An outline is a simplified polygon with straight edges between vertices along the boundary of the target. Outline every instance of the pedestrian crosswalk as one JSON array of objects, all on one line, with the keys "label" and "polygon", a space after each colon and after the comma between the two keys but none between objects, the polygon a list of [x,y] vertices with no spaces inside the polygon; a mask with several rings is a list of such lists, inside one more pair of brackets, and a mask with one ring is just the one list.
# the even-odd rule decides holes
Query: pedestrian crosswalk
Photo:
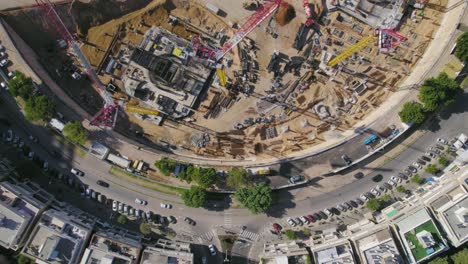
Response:
[{"label": "pedestrian crosswalk", "polygon": [[230,212],[224,212],[224,227],[227,228],[231,228],[232,226],[232,213]]},{"label": "pedestrian crosswalk", "polygon": [[240,237],[248,239],[252,241],[256,241],[259,237],[259,234],[251,232],[246,230],[242,230],[240,234]]},{"label": "pedestrian crosswalk", "polygon": [[208,231],[210,232],[207,232],[199,236],[198,239],[200,243],[203,243],[207,241],[212,241],[212,240],[215,235],[213,231]]}]

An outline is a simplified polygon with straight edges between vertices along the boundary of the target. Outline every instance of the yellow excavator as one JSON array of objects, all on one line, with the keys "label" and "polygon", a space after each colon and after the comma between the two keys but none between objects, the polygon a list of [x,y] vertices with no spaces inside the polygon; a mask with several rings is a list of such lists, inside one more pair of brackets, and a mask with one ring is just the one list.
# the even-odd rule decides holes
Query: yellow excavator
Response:
[{"label": "yellow excavator", "polygon": [[247,0],[243,2],[243,8],[247,10],[257,10],[259,6],[259,5],[258,1],[251,0]]}]

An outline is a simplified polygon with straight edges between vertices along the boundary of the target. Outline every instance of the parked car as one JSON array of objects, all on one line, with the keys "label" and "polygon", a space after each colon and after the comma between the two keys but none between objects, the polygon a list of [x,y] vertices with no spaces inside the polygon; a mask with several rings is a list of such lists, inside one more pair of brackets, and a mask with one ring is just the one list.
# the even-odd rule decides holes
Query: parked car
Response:
[{"label": "parked car", "polygon": [[18,148],[22,149],[24,146],[24,141],[20,140],[18,144]]},{"label": "parked car", "polygon": [[33,160],[34,156],[35,153],[32,151],[30,151],[28,155],[28,159],[31,160]]},{"label": "parked car", "polygon": [[397,183],[392,180],[390,180],[389,179],[388,184],[394,187],[398,186],[397,185]]},{"label": "parked car", "polygon": [[147,205],[149,203],[147,201],[137,198],[135,199],[135,203],[143,205]]},{"label": "parked car", "polygon": [[391,180],[396,183],[400,183],[402,180],[399,175],[398,177],[396,176],[391,176],[390,180]]},{"label": "parked car", "polygon": [[161,202],[160,205],[161,208],[171,209],[173,207],[169,204]]},{"label": "parked car", "polygon": [[312,216],[317,220],[322,220],[323,219],[321,215],[318,213],[314,213]]},{"label": "parked car", "polygon": [[371,193],[376,196],[380,196],[381,195],[380,191],[376,190],[378,189],[373,188],[372,190],[371,188]]},{"label": "parked car", "polygon": [[311,223],[303,216],[302,216],[298,218],[300,219],[300,221],[305,224],[307,225]]},{"label": "parked car", "polygon": [[408,165],[408,169],[411,173],[412,174],[418,173],[416,172],[418,171],[416,167],[410,165],[409,167]]},{"label": "parked car", "polygon": [[91,190],[91,198],[94,200],[98,199],[97,198],[97,192],[96,192],[93,190]]},{"label": "parked car", "polygon": [[130,209],[129,207],[129,215],[134,216],[135,214],[135,209],[131,207]]},{"label": "parked car", "polygon": [[13,139],[13,132],[12,130],[8,130],[7,133],[6,138],[6,142],[11,142]]},{"label": "parked car", "polygon": [[290,177],[289,182],[290,180],[290,183],[294,184],[296,183],[304,180],[304,177],[300,175],[297,175]]},{"label": "parked car", "polygon": [[347,164],[345,165],[349,165],[353,162],[352,161],[346,154],[342,154],[344,155],[341,155],[341,159]]},{"label": "parked car", "polygon": [[190,218],[186,217],[184,219],[185,222],[193,226],[197,225],[196,224],[196,222]]},{"label": "parked car", "polygon": [[9,62],[9,60],[8,59],[4,59],[0,61],[0,66],[2,67],[6,66]]},{"label": "parked car", "polygon": [[375,182],[380,182],[383,178],[384,177],[380,174],[378,174],[374,176],[373,175],[372,180]]},{"label": "parked car", "polygon": [[299,219],[301,218],[298,217],[294,218],[294,220],[298,225],[302,226],[304,223]]},{"label": "parked car", "polygon": [[425,155],[433,159],[437,157],[436,156],[433,152],[426,152]]},{"label": "parked car", "polygon": [[112,203],[112,210],[116,212],[118,209],[118,203],[115,199]]},{"label": "parked car", "polygon": [[364,194],[363,193],[360,197],[362,200],[367,201],[370,199]]},{"label": "parked car", "polygon": [[360,172],[354,174],[354,178],[359,179],[363,178],[364,177],[364,173]]},{"label": "parked car", "polygon": [[118,211],[121,212],[123,211],[124,204],[119,202],[118,205]]},{"label": "parked car", "polygon": [[177,219],[173,216],[169,216],[168,218],[170,223],[172,224],[176,224],[177,223]]},{"label": "parked car", "polygon": [[279,232],[280,232],[282,228],[279,224],[275,223],[272,225],[274,231]]},{"label": "parked car", "polygon": [[441,153],[441,151],[436,147],[432,147],[428,150],[438,155],[442,154]]},{"label": "parked car", "polygon": [[46,172],[49,170],[49,165],[48,161],[44,161],[43,166],[43,171]]},{"label": "parked car", "polygon": [[387,190],[385,187],[377,185],[376,188],[378,190],[381,192],[386,192]]},{"label": "parked car", "polygon": [[347,210],[347,208],[340,204],[336,206],[337,209],[342,212],[346,212]]},{"label": "parked car", "polygon": [[417,168],[420,169],[422,169],[423,168],[421,164],[417,162],[413,162],[412,165]]},{"label": "parked car", "polygon": [[389,180],[389,181],[382,184],[384,189],[389,190],[391,190],[394,186],[391,184],[390,183],[391,180]]},{"label": "parked car", "polygon": [[107,182],[100,180],[99,179],[96,183],[101,186],[103,187],[107,187],[105,188],[109,187],[109,184]]},{"label": "parked car", "polygon": [[216,255],[216,251],[215,247],[211,244],[209,245],[208,246],[209,250],[211,255],[214,256]]},{"label": "parked car", "polygon": [[126,204],[124,204],[123,209],[123,213],[127,214],[128,216],[129,210],[129,206]]},{"label": "parked car", "polygon": [[145,212],[147,219],[151,219],[152,217],[152,212],[151,211],[147,211]]},{"label": "parked car", "polygon": [[448,145],[448,141],[446,139],[442,138],[437,138],[437,142],[442,143],[440,144]]},{"label": "parked car", "polygon": [[349,210],[352,210],[354,208],[351,206],[352,205],[347,202],[343,202],[345,203],[341,204]]},{"label": "parked car", "polygon": [[331,216],[334,214],[330,211],[332,210],[326,209],[323,210],[323,211],[326,215]]},{"label": "parked car", "polygon": [[141,215],[141,211],[139,209],[135,209],[135,217],[138,219],[140,219]]},{"label": "parked car", "polygon": [[288,217],[287,222],[290,226],[294,227],[298,224],[291,218],[289,218]]},{"label": "parked car", "polygon": [[77,176],[84,176],[84,172],[83,172],[80,170],[76,168],[72,168],[70,171],[71,173]]},{"label": "parked car", "polygon": [[91,196],[91,191],[93,191],[89,188],[88,187],[85,191],[85,194],[87,198],[90,198]]},{"label": "parked car", "polygon": [[353,207],[357,208],[359,206],[358,203],[353,200],[350,200],[348,203]]},{"label": "parked car", "polygon": [[364,205],[364,203],[361,198],[356,198],[352,201],[354,201],[358,204],[360,205]]},{"label": "parked car", "polygon": [[[408,179],[407,172],[406,174],[404,173],[400,173],[402,172],[398,173],[398,177],[403,180],[407,180]],[[408,175],[410,175],[409,173]]]},{"label": "parked car", "polygon": [[4,89],[8,90],[8,87],[6,83],[4,82],[0,82],[0,84],[1,88],[5,88]]},{"label": "parked car", "polygon": [[316,220],[312,215],[306,215],[305,217],[311,222],[313,223],[317,221]]}]

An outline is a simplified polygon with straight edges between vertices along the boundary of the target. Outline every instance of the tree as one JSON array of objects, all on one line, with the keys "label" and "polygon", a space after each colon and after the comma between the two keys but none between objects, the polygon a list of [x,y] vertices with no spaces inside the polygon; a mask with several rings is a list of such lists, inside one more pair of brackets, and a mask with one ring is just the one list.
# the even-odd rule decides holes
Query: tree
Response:
[{"label": "tree", "polygon": [[459,37],[457,41],[457,45],[455,50],[454,55],[463,62],[467,62],[468,60],[468,32],[465,32]]},{"label": "tree", "polygon": [[406,123],[410,123],[413,122],[417,125],[422,124],[426,118],[426,113],[425,113],[423,105],[419,103],[415,102],[406,102],[403,106],[401,111],[398,113],[400,118],[402,122]]},{"label": "tree", "polygon": [[27,255],[20,254],[17,259],[17,264],[32,264],[36,262],[32,259],[26,256]]},{"label": "tree", "polygon": [[29,100],[27,99],[31,98],[34,93],[34,88],[32,84],[32,80],[30,77],[26,77],[22,72],[17,71],[14,77],[8,81],[8,85],[10,93],[14,96],[18,96],[24,99],[25,100]]},{"label": "tree", "polygon": [[271,189],[264,183],[262,183],[257,186],[248,188],[244,187],[238,189],[235,194],[235,198],[243,205],[249,209],[252,213],[256,214],[265,212],[272,204],[272,194]]},{"label": "tree", "polygon": [[444,257],[439,257],[432,260],[427,264],[449,264],[448,259],[448,257],[446,256]]},{"label": "tree", "polygon": [[435,175],[439,170],[435,164],[430,164],[426,166],[425,171],[428,173]]},{"label": "tree", "polygon": [[438,161],[439,164],[445,167],[449,165],[450,163],[450,162],[447,158],[443,157],[440,157]]},{"label": "tree", "polygon": [[412,182],[417,184],[421,184],[420,185],[424,183],[424,179],[419,176],[419,174],[415,174],[417,175],[414,175],[411,179]]},{"label": "tree", "polygon": [[286,229],[284,233],[286,237],[290,240],[295,240],[297,239],[297,235],[295,231],[288,229],[287,231]]},{"label": "tree", "polygon": [[122,214],[117,218],[117,223],[122,224],[120,225],[125,225],[128,221],[128,220],[127,216],[126,216]]},{"label": "tree", "polygon": [[151,234],[152,231],[151,226],[147,223],[141,223],[139,227],[140,232],[145,235],[147,235]]},{"label": "tree", "polygon": [[175,169],[177,163],[175,160],[167,158],[163,158],[155,162],[155,166],[157,167],[160,172],[166,176],[169,176]]},{"label": "tree", "polygon": [[202,188],[197,186],[193,186],[188,190],[184,190],[181,196],[186,206],[197,208],[201,207],[205,204],[206,200],[206,191]]},{"label": "tree", "polygon": [[459,85],[455,80],[450,78],[445,72],[441,72],[438,77],[426,79],[420,89],[418,97],[420,101],[424,104],[424,108],[428,111],[434,111],[442,106],[446,106],[453,102],[456,97],[463,92]]},{"label": "tree", "polygon": [[462,264],[467,263],[468,255],[468,248],[464,248],[464,249],[459,251],[450,257],[452,258],[453,264]]},{"label": "tree", "polygon": [[27,100],[25,108],[26,118],[31,121],[42,120],[48,120],[53,116],[56,107],[54,102],[53,101],[48,99],[45,95],[39,95],[41,96],[32,97]]},{"label": "tree", "polygon": [[381,201],[386,203],[387,202],[388,202],[392,200],[391,196],[387,194],[383,195],[380,199]]},{"label": "tree", "polygon": [[73,122],[69,122],[64,126],[63,133],[65,137],[66,138],[71,141],[77,144],[84,145],[88,138],[88,134],[86,130],[82,125],[81,123],[74,121]]},{"label": "tree", "polygon": [[309,236],[311,235],[311,230],[307,228],[304,228],[302,232],[304,234],[302,235]]},{"label": "tree", "polygon": [[216,171],[212,168],[204,168],[200,167],[194,169],[192,174],[191,177],[199,186],[203,188],[207,188],[214,184],[216,180]]},{"label": "tree", "polygon": [[233,188],[237,188],[239,187],[248,185],[249,179],[249,174],[245,169],[238,167],[234,167],[229,171],[227,179],[227,185]]},{"label": "tree", "polygon": [[399,186],[398,185],[396,189],[397,191],[398,192],[403,193],[407,190],[406,189],[404,186],[400,185]]},{"label": "tree", "polygon": [[366,204],[366,207],[371,210],[374,211],[376,211],[380,209],[381,205],[381,201],[379,199],[374,198],[370,199]]}]

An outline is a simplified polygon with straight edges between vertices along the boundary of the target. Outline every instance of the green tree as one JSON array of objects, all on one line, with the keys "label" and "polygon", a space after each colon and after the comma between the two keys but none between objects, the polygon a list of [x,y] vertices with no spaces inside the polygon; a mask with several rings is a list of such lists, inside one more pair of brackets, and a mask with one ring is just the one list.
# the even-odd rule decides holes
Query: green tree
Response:
[{"label": "green tree", "polygon": [[449,264],[448,259],[448,257],[446,256],[444,257],[439,257],[434,259],[427,263],[430,264]]},{"label": "green tree", "polygon": [[271,190],[264,182],[258,185],[253,187],[243,187],[238,189],[235,194],[235,198],[243,205],[249,209],[252,213],[256,214],[265,212],[272,204],[272,194]]},{"label": "green tree", "polygon": [[445,72],[441,72],[438,77],[426,79],[420,89],[418,97],[420,101],[424,104],[424,108],[428,111],[434,111],[442,106],[446,106],[453,102],[456,97],[463,92],[459,85],[455,80],[450,78]]},{"label": "green tree", "polygon": [[53,101],[48,99],[45,95],[39,95],[41,96],[32,97],[27,100],[25,108],[26,118],[31,121],[44,120],[48,120],[53,116],[56,107],[54,102]]},{"label": "green tree", "polygon": [[17,264],[32,264],[36,262],[32,259],[22,254],[20,254],[17,259]]},{"label": "green tree", "polygon": [[439,164],[445,167],[449,165],[450,163],[450,162],[447,158],[443,157],[440,157],[438,161]]},{"label": "green tree", "polygon": [[406,189],[404,186],[400,185],[399,186],[398,185],[396,189],[397,191],[398,192],[403,193],[407,190]]},{"label": "green tree", "polygon": [[302,231],[302,233],[306,236],[310,236],[311,234],[311,230],[307,228],[304,228]]},{"label": "green tree", "polygon": [[125,225],[128,221],[128,220],[127,216],[126,216],[122,214],[117,218],[117,223],[122,224],[120,225]]},{"label": "green tree", "polygon": [[454,55],[463,62],[468,62],[468,32],[465,32],[459,37],[457,41],[457,45],[455,50]]},{"label": "green tree", "polygon": [[22,72],[17,71],[14,78],[13,78],[8,81],[8,85],[10,93],[14,96],[18,96],[24,99],[25,100],[27,100],[32,97],[32,96],[34,92],[34,88],[32,83],[32,79],[30,77],[26,77]]},{"label": "green tree", "polygon": [[379,199],[374,198],[370,199],[366,204],[366,207],[371,210],[374,211],[376,211],[380,209],[381,205],[381,201]]},{"label": "green tree", "polygon": [[193,170],[193,175],[192,173],[191,177],[199,186],[203,188],[207,188],[214,184],[216,180],[216,171],[212,168],[206,168],[198,167]]},{"label": "green tree", "polygon": [[169,176],[175,169],[177,163],[175,160],[167,158],[163,158],[155,162],[155,166],[157,167],[160,172],[166,176]]},{"label": "green tree", "polygon": [[181,197],[183,200],[185,205],[191,207],[197,208],[201,207],[205,204],[207,195],[206,196],[206,191],[202,188],[197,186],[193,186],[188,190],[184,190],[182,193]]},{"label": "green tree", "polygon": [[147,235],[151,234],[152,231],[151,226],[147,223],[141,223],[139,227],[140,232],[145,235]]},{"label": "green tree", "polygon": [[419,176],[419,174],[415,174],[417,175],[414,175],[411,179],[412,182],[417,184],[421,184],[420,185],[424,183],[424,179]]},{"label": "green tree", "polygon": [[239,187],[248,185],[249,179],[249,174],[245,169],[238,167],[234,167],[229,171],[227,179],[227,185],[233,188],[237,188]]},{"label": "green tree", "polygon": [[425,113],[423,105],[419,103],[415,102],[406,102],[403,106],[400,112],[398,113],[400,118],[402,122],[407,123],[413,122],[418,125],[423,123],[426,118],[426,113]]},{"label": "green tree", "polygon": [[186,167],[185,168],[184,170],[179,173],[178,178],[183,181],[186,181],[187,183],[191,183],[192,181],[191,173],[188,172],[193,170],[193,165],[191,165],[191,164]]},{"label": "green tree", "polygon": [[453,264],[463,264],[467,263],[468,255],[468,248],[464,248],[464,249],[459,251],[453,255],[451,257],[452,262],[453,260]]},{"label": "green tree", "polygon": [[289,230],[285,230],[284,233],[286,237],[290,240],[295,240],[297,239],[297,235],[295,231],[288,229]]},{"label": "green tree", "polygon": [[438,167],[434,164],[428,164],[425,169],[426,172],[434,175],[439,171]]},{"label": "green tree", "polygon": [[392,200],[391,196],[388,194],[386,194],[384,195],[379,199],[383,202],[388,202]]},{"label": "green tree", "polygon": [[73,122],[69,122],[64,126],[63,133],[65,137],[66,138],[71,141],[77,144],[84,145],[88,138],[88,134],[86,130],[82,125],[81,123],[74,121]]}]

